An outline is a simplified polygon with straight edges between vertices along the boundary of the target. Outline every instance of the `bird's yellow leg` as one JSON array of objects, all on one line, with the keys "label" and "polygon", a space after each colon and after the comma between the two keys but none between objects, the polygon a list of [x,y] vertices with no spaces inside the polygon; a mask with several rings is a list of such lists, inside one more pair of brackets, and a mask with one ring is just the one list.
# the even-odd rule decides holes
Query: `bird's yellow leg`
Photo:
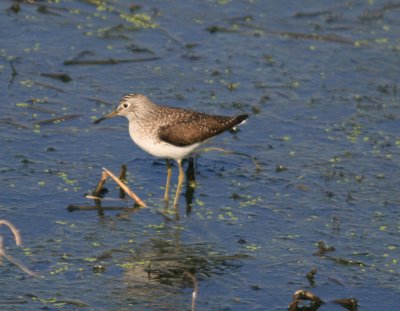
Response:
[{"label": "bird's yellow leg", "polygon": [[178,206],[178,202],[180,194],[184,180],[185,176],[182,166],[182,160],[177,160],[179,171],[178,183],[176,192],[173,206],[176,210]]},{"label": "bird's yellow leg", "polygon": [[167,205],[169,201],[169,195],[170,181],[172,172],[172,168],[170,163],[169,160],[170,159],[166,159],[167,174],[167,178],[166,182],[165,191],[164,200],[166,204]]}]

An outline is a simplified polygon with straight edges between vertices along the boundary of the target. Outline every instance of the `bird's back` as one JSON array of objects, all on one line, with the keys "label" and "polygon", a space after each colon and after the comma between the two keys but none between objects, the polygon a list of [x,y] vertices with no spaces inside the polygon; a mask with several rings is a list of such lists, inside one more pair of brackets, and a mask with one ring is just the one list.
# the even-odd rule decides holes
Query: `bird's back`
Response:
[{"label": "bird's back", "polygon": [[211,115],[179,108],[171,107],[159,106],[164,119],[163,125],[158,129],[158,136],[160,140],[167,142],[176,146],[186,146],[204,141],[210,138],[234,127],[240,124],[248,118],[248,115],[227,116]]}]

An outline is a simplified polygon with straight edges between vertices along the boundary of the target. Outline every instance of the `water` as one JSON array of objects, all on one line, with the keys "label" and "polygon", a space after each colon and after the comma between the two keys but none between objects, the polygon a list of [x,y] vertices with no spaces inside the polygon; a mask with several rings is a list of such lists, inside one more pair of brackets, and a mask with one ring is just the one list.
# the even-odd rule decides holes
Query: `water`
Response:
[{"label": "water", "polygon": [[[7,253],[42,276],[33,279],[4,258],[0,271],[2,288],[0,302],[4,310],[35,310],[46,307],[51,310],[190,310],[194,276],[199,289],[196,305],[198,310],[285,310],[295,290],[308,289],[326,301],[343,298],[357,297],[361,310],[393,309],[397,306],[399,263],[399,210],[398,177],[400,148],[398,59],[399,7],[382,2],[287,1],[283,2],[223,1],[157,1],[135,2],[142,7],[130,14],[131,2],[119,0],[96,6],[89,1],[37,1],[33,4],[21,3],[18,13],[8,9],[14,2],[1,1],[0,89],[2,93],[1,115],[0,218],[10,220],[22,233],[23,247],[16,247],[9,232],[2,226]],[[183,195],[180,201],[180,221],[169,221],[160,214],[166,173],[163,160],[151,158],[130,141],[125,118],[117,118],[94,126],[92,121],[115,108],[120,97],[127,92],[143,92],[156,102],[220,114],[251,113],[248,122],[234,135],[225,133],[208,144],[256,157],[261,171],[247,157],[210,151],[196,157],[196,187],[192,197]],[[93,205],[84,197],[94,189],[104,166],[117,173],[123,163],[128,163],[128,184],[151,208],[131,211],[132,203],[108,202],[103,206],[117,206],[116,210],[67,211],[69,205]],[[316,257],[317,242],[322,240],[336,251]],[[64,65],[69,60],[103,60],[103,64]],[[108,181],[109,197],[118,197],[118,188]],[[314,267],[318,270],[312,285],[305,276]],[[64,82],[47,74],[66,74],[73,80]],[[338,305],[328,304],[320,308],[326,310],[342,310]],[[110,59],[143,61],[106,64]],[[41,121],[65,116],[65,120],[46,124]],[[173,170],[173,181],[177,178],[177,166]]]}]

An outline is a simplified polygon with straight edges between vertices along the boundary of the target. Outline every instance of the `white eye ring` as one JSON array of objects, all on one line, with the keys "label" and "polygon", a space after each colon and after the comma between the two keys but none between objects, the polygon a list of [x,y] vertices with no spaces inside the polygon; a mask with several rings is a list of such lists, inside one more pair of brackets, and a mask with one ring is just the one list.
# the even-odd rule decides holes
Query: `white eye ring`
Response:
[{"label": "white eye ring", "polygon": [[126,104],[125,102],[123,105],[123,108],[127,108],[128,106],[127,102]]}]

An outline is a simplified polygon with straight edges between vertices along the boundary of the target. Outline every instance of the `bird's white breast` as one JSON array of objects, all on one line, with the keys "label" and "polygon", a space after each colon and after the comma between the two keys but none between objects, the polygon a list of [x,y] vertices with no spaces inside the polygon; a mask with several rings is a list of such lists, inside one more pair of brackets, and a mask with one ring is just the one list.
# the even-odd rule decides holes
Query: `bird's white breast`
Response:
[{"label": "bird's white breast", "polygon": [[151,133],[144,132],[139,130],[139,128],[130,122],[129,129],[129,133],[131,138],[141,149],[150,154],[156,157],[167,158],[176,160],[185,158],[191,154],[196,148],[200,146],[200,143],[196,143],[188,146],[179,147],[156,139],[152,137]]}]

